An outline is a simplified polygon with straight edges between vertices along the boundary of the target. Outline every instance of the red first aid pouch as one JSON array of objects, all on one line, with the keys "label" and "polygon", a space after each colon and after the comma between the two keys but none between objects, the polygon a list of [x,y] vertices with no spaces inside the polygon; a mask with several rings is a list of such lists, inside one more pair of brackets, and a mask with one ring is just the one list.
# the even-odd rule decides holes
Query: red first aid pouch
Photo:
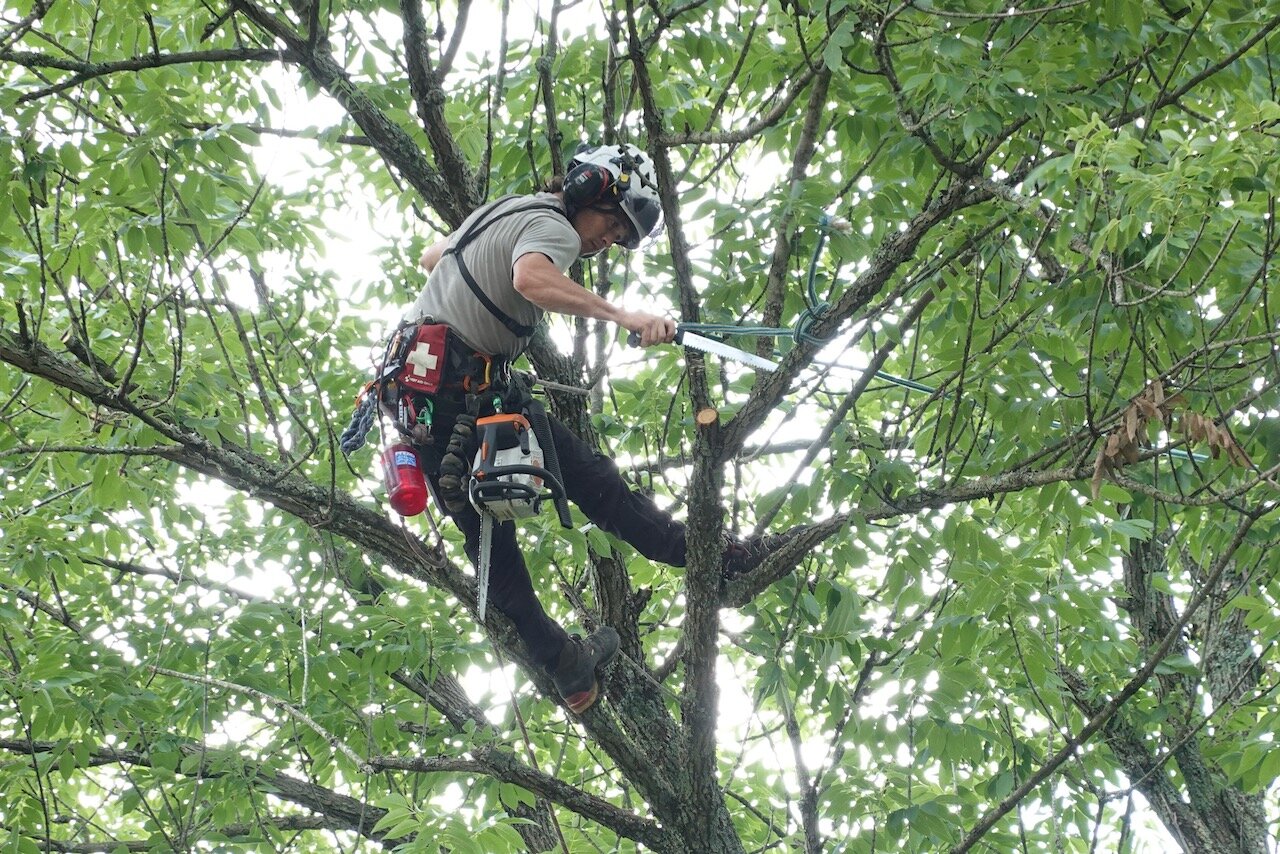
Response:
[{"label": "red first aid pouch", "polygon": [[405,342],[402,349],[404,364],[396,380],[403,389],[430,394],[436,393],[441,387],[447,362],[448,326],[443,324],[422,324],[412,333],[413,337]]}]

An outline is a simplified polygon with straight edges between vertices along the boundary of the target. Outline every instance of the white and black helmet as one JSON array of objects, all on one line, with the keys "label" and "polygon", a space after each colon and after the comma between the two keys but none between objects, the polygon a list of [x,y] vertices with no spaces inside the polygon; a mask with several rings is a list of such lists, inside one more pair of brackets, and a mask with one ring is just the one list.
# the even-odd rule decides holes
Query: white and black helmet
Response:
[{"label": "white and black helmet", "polygon": [[580,147],[569,163],[564,182],[565,200],[571,215],[578,210],[595,206],[616,206],[623,211],[633,226],[633,235],[621,245],[631,250],[638,248],[645,239],[656,236],[662,230],[663,218],[656,176],[651,160],[643,150],[630,144],[592,146],[585,144]]}]

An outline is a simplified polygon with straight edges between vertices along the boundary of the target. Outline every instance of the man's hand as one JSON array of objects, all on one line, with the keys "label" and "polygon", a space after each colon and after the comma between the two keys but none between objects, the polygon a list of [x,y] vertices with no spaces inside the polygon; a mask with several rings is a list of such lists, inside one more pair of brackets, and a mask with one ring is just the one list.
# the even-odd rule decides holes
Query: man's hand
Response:
[{"label": "man's hand", "polygon": [[670,343],[674,338],[676,330],[676,324],[674,320],[668,317],[654,315],[642,312],[625,312],[619,324],[639,337],[641,346],[649,347],[658,344]]}]

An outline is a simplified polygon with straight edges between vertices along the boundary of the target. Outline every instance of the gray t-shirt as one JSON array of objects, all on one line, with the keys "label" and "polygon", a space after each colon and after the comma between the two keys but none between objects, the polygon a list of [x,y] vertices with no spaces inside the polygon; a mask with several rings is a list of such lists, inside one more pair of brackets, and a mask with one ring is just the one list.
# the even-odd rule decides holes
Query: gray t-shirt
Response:
[{"label": "gray t-shirt", "polygon": [[[579,236],[563,213],[544,209],[525,210],[551,204],[563,212],[564,206],[553,194],[541,193],[535,195],[507,197],[475,210],[449,239],[450,248],[478,222],[483,229],[460,253],[477,284],[493,303],[519,324],[534,327],[544,312],[519,294],[513,286],[513,266],[520,257],[533,251],[543,254],[562,272],[566,272],[582,251]],[[405,319],[413,320],[427,315],[450,326],[467,345],[484,354],[513,358],[521,353],[530,339],[518,337],[491,313],[473,293],[460,272],[458,256],[449,253],[440,259]],[[494,221],[492,217],[510,211],[517,211]]]}]

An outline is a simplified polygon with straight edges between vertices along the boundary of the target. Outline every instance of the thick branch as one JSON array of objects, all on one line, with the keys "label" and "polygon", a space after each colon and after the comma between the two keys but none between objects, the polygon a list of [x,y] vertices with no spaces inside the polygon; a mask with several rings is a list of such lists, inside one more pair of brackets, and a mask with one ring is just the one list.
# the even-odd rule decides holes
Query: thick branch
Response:
[{"label": "thick branch", "polygon": [[545,797],[584,817],[607,827],[619,835],[658,850],[670,850],[675,842],[655,821],[641,817],[521,763],[511,752],[492,747],[481,747],[471,751],[471,758],[451,757],[381,757],[370,760],[373,767],[420,773],[449,772],[482,773],[504,782],[515,784]]},{"label": "thick branch", "polygon": [[[347,829],[390,848],[409,842],[409,839],[389,839],[382,833],[374,832],[373,827],[386,815],[387,811],[319,786],[281,773],[257,773],[252,779],[279,797],[323,815]],[[189,743],[176,748],[183,757],[197,759],[195,768],[185,763],[181,766],[189,776],[207,778],[225,776],[217,760],[230,752],[209,749],[205,744]],[[89,752],[88,766],[126,765],[153,768],[150,756],[143,751],[103,747]],[[0,749],[24,756],[58,753],[67,750],[67,744],[59,742],[29,742],[22,739],[0,738]]]},{"label": "thick branch", "polygon": [[297,58],[288,51],[242,48],[163,54],[150,54],[117,61],[96,63],[32,52],[18,51],[0,51],[0,61],[7,61],[29,68],[55,69],[73,72],[72,76],[55,84],[20,96],[18,104],[37,100],[80,85],[90,80],[121,73],[134,72],[155,68],[196,63],[277,62],[293,61]]},{"label": "thick branch", "polygon": [[232,0],[232,5],[266,33],[285,44],[296,60],[324,90],[337,100],[375,146],[385,161],[411,184],[451,226],[456,228],[470,211],[472,206],[460,204],[446,177],[426,162],[417,143],[397,125],[361,90],[355,85],[345,71],[321,44],[312,45],[309,39],[249,0]]},{"label": "thick branch", "polygon": [[[443,108],[447,100],[442,84],[442,75],[432,69],[427,44],[427,29],[420,0],[401,0],[400,8],[404,26],[405,48],[410,88],[439,171],[444,176],[455,207],[460,210],[469,210],[478,204],[474,177],[449,128]],[[465,11],[460,11],[460,28],[465,24]]]}]

